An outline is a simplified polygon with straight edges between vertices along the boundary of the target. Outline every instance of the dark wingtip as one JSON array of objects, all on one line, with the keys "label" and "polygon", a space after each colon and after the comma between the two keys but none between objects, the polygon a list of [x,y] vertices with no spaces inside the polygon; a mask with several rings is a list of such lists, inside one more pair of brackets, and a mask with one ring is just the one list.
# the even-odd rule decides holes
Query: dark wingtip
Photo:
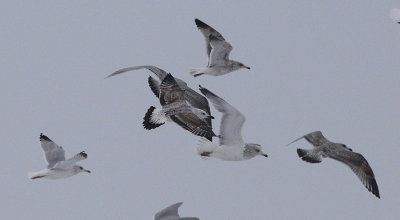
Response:
[{"label": "dark wingtip", "polygon": [[40,133],[40,141],[44,140],[47,141],[53,141],[50,139],[45,135],[42,134],[44,133]]},{"label": "dark wingtip", "polygon": [[144,128],[147,130],[155,129],[156,128],[164,124],[165,123],[157,124],[153,123],[150,121],[151,117],[152,114],[155,109],[155,107],[154,106],[150,106],[150,107],[147,111],[143,119],[143,123],[142,123]]},{"label": "dark wingtip", "polygon": [[208,25],[203,22],[197,18],[196,17],[195,22],[197,27],[200,28],[208,28]]},{"label": "dark wingtip", "polygon": [[79,154],[85,158],[89,157],[88,156],[86,152],[84,151],[80,152]]},{"label": "dark wingtip", "polygon": [[297,149],[297,152],[298,156],[302,158],[303,157],[306,155],[305,151],[301,149]]}]

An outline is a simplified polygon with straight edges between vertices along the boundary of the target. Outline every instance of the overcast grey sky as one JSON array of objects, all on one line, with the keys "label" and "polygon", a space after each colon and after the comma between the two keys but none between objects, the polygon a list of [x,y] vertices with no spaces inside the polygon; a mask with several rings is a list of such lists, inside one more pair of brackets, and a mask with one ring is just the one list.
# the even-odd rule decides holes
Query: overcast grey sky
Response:
[{"label": "overcast grey sky", "polygon": [[[339,1],[244,1],[240,2],[204,1],[0,1],[0,68],[1,116],[0,136],[3,144],[0,159],[0,219],[7,219],[113,219],[152,219],[153,214],[171,204],[182,201],[181,216],[197,216],[204,220],[287,219],[400,219],[399,156],[400,38],[400,26],[390,19],[389,12],[392,7],[400,7],[400,1]],[[153,131],[145,131],[140,123],[149,105],[160,106],[146,83],[150,71],[142,70],[104,80],[105,76],[120,68],[144,64],[155,65],[184,80],[195,90],[200,84],[222,97],[240,110],[247,118],[242,131],[245,141],[261,144],[269,158],[259,157],[243,162],[227,162],[214,159],[202,160],[195,154],[197,138],[171,122]],[[296,148],[312,148],[305,140],[285,148],[292,140],[314,130],[321,130],[329,140],[342,143],[365,156],[374,170],[381,195],[380,200],[368,192],[348,167],[328,158],[318,165],[306,163],[297,157]],[[234,47],[230,57],[251,66],[251,70],[240,70],[221,77],[192,77],[187,73],[191,67],[201,67],[207,64],[203,37],[194,24],[194,18],[199,18],[218,30]],[[68,157],[85,149],[89,157],[79,164],[92,171],[62,180],[29,180],[25,173],[45,168],[39,140],[40,131],[65,148]],[[218,132],[221,114],[212,109],[214,128]]]}]

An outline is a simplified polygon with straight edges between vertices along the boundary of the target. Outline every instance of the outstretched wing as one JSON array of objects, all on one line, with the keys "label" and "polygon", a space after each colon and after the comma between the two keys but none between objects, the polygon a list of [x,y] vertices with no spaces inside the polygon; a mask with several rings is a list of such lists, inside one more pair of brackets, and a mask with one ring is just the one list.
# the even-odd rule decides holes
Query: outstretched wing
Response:
[{"label": "outstretched wing", "polygon": [[158,98],[159,98],[160,90],[159,85],[160,87],[160,83],[157,80],[150,76],[148,78],[148,82],[149,86],[151,89],[154,95]]},{"label": "outstretched wing", "polygon": [[[185,90],[184,95],[185,100],[191,105],[196,108],[201,109],[211,115],[209,104],[206,98],[197,92],[187,86],[186,82],[178,78],[174,78],[181,89]],[[106,77],[106,78],[110,77],[129,71],[141,69],[147,69],[151,71],[156,74],[160,81],[163,81],[168,73],[165,71],[155,66],[149,65],[143,65],[141,66],[137,66],[125,68],[119,70],[113,73]],[[149,84],[154,94],[158,94],[155,96],[159,97],[159,83],[154,79],[149,79]],[[207,124],[212,127],[211,118],[207,119]]]},{"label": "outstretched wing", "polygon": [[220,40],[225,41],[225,40],[221,34],[213,28],[200,20],[196,18],[195,21],[196,25],[203,35],[205,39],[206,43],[206,50],[208,57],[210,57],[211,49],[212,51],[212,46],[210,43],[210,37],[216,38]]},{"label": "outstretched wing", "polygon": [[181,89],[178,85],[174,78],[171,74],[167,74],[167,75],[161,83],[159,89],[160,87],[160,92],[159,99],[162,106],[170,104],[176,101],[184,101],[184,90]]},{"label": "outstretched wing", "polygon": [[181,218],[178,213],[178,210],[179,208],[182,204],[182,202],[178,202],[180,203],[177,203],[165,208],[162,210],[156,213],[154,219],[157,220],[175,219],[190,220],[199,220],[199,218],[195,217],[183,217]]},{"label": "outstretched wing", "polygon": [[173,121],[184,129],[189,131],[195,135],[207,138],[208,140],[212,141],[212,137],[216,136],[212,129],[212,127],[207,124],[207,122],[201,119],[196,115],[193,113],[188,113],[184,114],[178,114],[170,116],[171,120]]},{"label": "outstretched wing", "polygon": [[41,146],[44,152],[45,158],[48,164],[47,168],[51,168],[57,163],[65,160],[65,153],[62,147],[60,146],[59,146],[46,136],[41,133],[40,136],[40,138]]},{"label": "outstretched wing", "polygon": [[60,162],[55,165],[54,168],[63,169],[69,169],[73,167],[76,163],[87,158],[87,155],[85,151],[83,151],[79,153],[67,160],[63,161]]},{"label": "outstretched wing", "polygon": [[229,55],[232,50],[232,48],[231,44],[223,40],[221,40],[212,36],[210,36],[210,44],[212,49],[209,58],[209,66],[211,67],[215,65],[222,65],[227,63],[229,59]]},{"label": "outstretched wing", "polygon": [[375,177],[372,169],[365,158],[361,154],[347,150],[347,149],[343,148],[342,150],[334,151],[330,151],[326,152],[327,156],[338,161],[342,162],[351,168],[352,170],[357,176],[366,188],[376,196],[380,199],[379,191]]},{"label": "outstretched wing", "polygon": [[241,132],[242,127],[246,119],[244,115],[231,105],[224,100],[213,93],[207,89],[199,86],[201,91],[211,102],[217,110],[223,114],[220,127],[220,133],[221,137],[219,138],[220,142],[220,145],[236,146],[240,146],[244,144],[242,137]]},{"label": "outstretched wing", "polygon": [[168,74],[165,71],[155,66],[147,65],[142,65],[144,66],[139,66],[129,67],[118,70],[106,77],[107,78],[123,73],[134,70],[143,69],[143,68],[147,69],[151,71],[155,74],[156,74],[159,79],[161,80],[165,79],[163,78]]},{"label": "outstretched wing", "polygon": [[323,136],[321,131],[314,131],[316,132],[312,132],[297,139],[286,145],[289,145],[303,138],[304,138],[315,147],[321,146],[322,145],[326,143],[327,143],[331,142],[328,140]]}]

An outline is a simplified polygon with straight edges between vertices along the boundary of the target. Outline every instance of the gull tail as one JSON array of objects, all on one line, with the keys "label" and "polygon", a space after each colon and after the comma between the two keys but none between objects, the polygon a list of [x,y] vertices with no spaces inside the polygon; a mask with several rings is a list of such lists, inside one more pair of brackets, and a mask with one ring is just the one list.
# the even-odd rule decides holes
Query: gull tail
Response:
[{"label": "gull tail", "polygon": [[47,170],[43,170],[41,171],[33,172],[29,172],[27,175],[29,179],[36,179],[45,177],[47,173]]},{"label": "gull tail", "polygon": [[316,154],[313,150],[297,149],[297,153],[300,158],[305,161],[311,163],[320,163],[322,160],[320,155]]},{"label": "gull tail", "polygon": [[158,109],[153,106],[151,106],[146,113],[143,119],[143,127],[148,130],[154,129],[164,124],[167,120],[165,115],[162,111],[161,109]]},{"label": "gull tail", "polygon": [[191,75],[195,77],[205,74],[205,72],[209,69],[207,68],[194,68],[190,69],[190,73],[189,71],[190,75]]},{"label": "gull tail", "polygon": [[208,159],[216,148],[217,148],[217,145],[211,141],[206,138],[202,137],[201,137],[197,145],[197,154],[201,156],[202,159]]}]

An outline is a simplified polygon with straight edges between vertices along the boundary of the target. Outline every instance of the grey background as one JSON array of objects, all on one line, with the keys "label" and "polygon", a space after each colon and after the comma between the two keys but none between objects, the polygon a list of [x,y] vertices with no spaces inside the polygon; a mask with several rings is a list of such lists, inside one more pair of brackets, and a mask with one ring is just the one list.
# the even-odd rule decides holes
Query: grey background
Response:
[{"label": "grey background", "polygon": [[[183,216],[197,216],[204,220],[284,219],[400,219],[399,154],[400,38],[400,26],[389,18],[390,8],[400,6],[398,1],[360,1],[245,1],[241,2],[207,1],[1,1],[0,6],[1,45],[0,56],[1,130],[2,152],[0,158],[0,219],[151,219],[154,213],[175,202],[184,202],[180,212]],[[152,131],[143,130],[141,123],[144,114],[150,105],[160,106],[146,83],[150,71],[142,70],[105,80],[105,76],[120,68],[145,64],[153,64],[184,80],[195,90],[199,84],[220,95],[248,117],[242,132],[246,142],[260,143],[270,158],[259,157],[243,162],[227,162],[214,159],[202,160],[194,153],[198,138],[171,123]],[[348,167],[328,158],[318,165],[305,163],[297,157],[296,147],[312,148],[304,141],[285,147],[292,140],[314,130],[321,130],[329,140],[344,143],[367,158],[375,173],[382,199],[378,199],[368,192]],[[190,67],[201,67],[207,64],[203,37],[193,23],[196,17],[216,28],[234,47],[230,57],[251,66],[251,70],[242,70],[220,77],[191,77],[188,73]],[[29,180],[25,173],[45,168],[39,140],[40,131],[65,148],[68,157],[84,149],[90,157],[80,165],[92,170],[92,174],[83,173],[64,180]],[[218,132],[221,115],[213,109],[214,127]]]}]

